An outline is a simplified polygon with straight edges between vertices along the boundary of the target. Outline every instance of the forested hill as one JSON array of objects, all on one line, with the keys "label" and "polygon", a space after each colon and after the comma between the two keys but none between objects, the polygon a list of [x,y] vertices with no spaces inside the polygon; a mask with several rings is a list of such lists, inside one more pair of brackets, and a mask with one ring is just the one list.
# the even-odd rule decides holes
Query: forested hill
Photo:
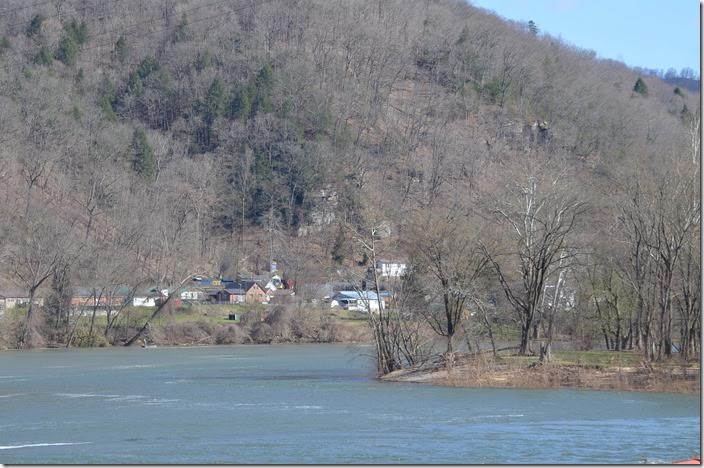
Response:
[{"label": "forested hill", "polygon": [[27,288],[61,281],[58,269],[70,270],[72,284],[132,282],[145,279],[174,284],[190,273],[231,274],[261,270],[272,257],[291,275],[315,275],[369,261],[354,238],[372,224],[379,243],[375,256],[408,257],[408,244],[424,213],[449,212],[478,217],[497,240],[506,232],[496,218],[496,204],[512,194],[522,177],[535,173],[558,175],[591,210],[582,232],[586,245],[615,233],[623,181],[639,180],[633,174],[657,174],[683,163],[687,174],[698,172],[698,95],[652,76],[642,76],[618,62],[603,60],[519,23],[510,23],[460,1],[150,1],[58,0],[30,2],[11,0],[0,6],[0,176],[0,246],[4,278]]}]

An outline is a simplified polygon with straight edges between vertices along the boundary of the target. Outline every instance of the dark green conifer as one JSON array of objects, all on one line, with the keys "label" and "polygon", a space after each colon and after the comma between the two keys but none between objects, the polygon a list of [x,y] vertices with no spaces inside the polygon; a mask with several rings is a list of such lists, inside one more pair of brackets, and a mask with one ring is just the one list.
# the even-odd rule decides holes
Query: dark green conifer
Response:
[{"label": "dark green conifer", "polygon": [[643,80],[639,77],[636,82],[634,86],[633,91],[643,96],[647,96],[648,92],[647,86]]},{"label": "dark green conifer", "polygon": [[153,151],[147,139],[146,132],[141,127],[134,130],[131,147],[132,155],[132,169],[144,178],[148,180],[153,177],[155,169],[155,163]]}]

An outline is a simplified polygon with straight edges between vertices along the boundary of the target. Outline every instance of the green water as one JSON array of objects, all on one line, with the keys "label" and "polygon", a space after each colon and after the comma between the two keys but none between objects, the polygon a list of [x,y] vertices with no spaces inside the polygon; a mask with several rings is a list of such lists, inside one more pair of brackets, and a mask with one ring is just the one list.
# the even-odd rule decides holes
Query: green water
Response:
[{"label": "green water", "polygon": [[639,463],[642,459],[668,461],[687,458],[700,452],[700,402],[698,396],[641,393],[558,390],[467,389],[375,382],[369,348],[340,345],[260,346],[251,345],[192,348],[110,349],[0,353],[0,463],[170,463],[466,463]]}]

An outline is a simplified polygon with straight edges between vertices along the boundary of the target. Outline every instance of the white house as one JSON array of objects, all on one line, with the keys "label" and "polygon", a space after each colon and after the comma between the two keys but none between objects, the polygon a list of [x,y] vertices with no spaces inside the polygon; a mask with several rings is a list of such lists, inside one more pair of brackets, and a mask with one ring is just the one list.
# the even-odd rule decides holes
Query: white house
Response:
[{"label": "white house", "polygon": [[149,288],[138,291],[134,295],[132,301],[132,305],[136,307],[154,307],[158,306],[160,301],[164,296],[163,292],[155,288]]},{"label": "white house", "polygon": [[[12,288],[13,289],[4,290],[0,291],[0,310],[11,309],[18,307],[26,307],[29,302],[29,297],[27,293],[21,290]],[[42,307],[44,303],[44,298],[39,297],[35,297],[34,304]]]},{"label": "white house", "polygon": [[199,288],[190,287],[192,288],[186,288],[181,291],[180,296],[181,300],[188,301],[203,301],[205,297],[204,291]]},{"label": "white house", "polygon": [[338,306],[346,310],[352,310],[364,312],[379,312],[381,303],[381,307],[385,307],[385,303],[383,298],[380,300],[375,292],[369,291],[363,291],[359,292],[355,291],[340,291],[334,295],[331,302],[331,307]]},{"label": "white house", "polygon": [[403,275],[406,271],[407,267],[406,263],[395,261],[385,261],[381,260],[377,261],[376,268],[379,273],[382,277],[399,277]]}]

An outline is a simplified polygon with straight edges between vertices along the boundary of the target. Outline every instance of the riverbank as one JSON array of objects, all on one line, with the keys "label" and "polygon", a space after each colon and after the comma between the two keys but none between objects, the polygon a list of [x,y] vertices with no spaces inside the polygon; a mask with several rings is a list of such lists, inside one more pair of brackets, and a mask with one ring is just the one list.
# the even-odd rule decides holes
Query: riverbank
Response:
[{"label": "riverbank", "polygon": [[473,357],[465,356],[459,357],[451,368],[436,364],[395,371],[382,377],[383,381],[418,383],[455,387],[513,388],[544,389],[564,388],[594,390],[638,391],[695,394],[701,391],[699,363],[683,363],[675,361],[664,363],[646,364],[639,361],[639,355],[632,353],[611,353],[610,361],[603,362],[603,357],[608,356],[608,352],[585,352],[559,356],[552,363],[538,364],[536,357],[504,356],[494,358],[490,356]]},{"label": "riverbank", "polygon": [[[205,345],[311,343],[369,343],[373,338],[365,315],[348,311],[323,309],[291,309],[282,307],[245,309],[240,307],[203,306],[180,309],[173,312],[166,312],[151,320],[137,340],[131,340],[142,328],[153,312],[153,308],[130,308],[123,311],[118,320],[106,333],[106,316],[95,316],[93,321],[90,315],[79,315],[60,333],[48,326],[40,326],[37,330],[42,338],[42,345],[34,348],[81,348],[122,346],[131,341],[133,346],[192,346]],[[24,329],[25,318],[23,310],[16,310],[0,318],[0,350],[22,349],[20,339]]]}]

